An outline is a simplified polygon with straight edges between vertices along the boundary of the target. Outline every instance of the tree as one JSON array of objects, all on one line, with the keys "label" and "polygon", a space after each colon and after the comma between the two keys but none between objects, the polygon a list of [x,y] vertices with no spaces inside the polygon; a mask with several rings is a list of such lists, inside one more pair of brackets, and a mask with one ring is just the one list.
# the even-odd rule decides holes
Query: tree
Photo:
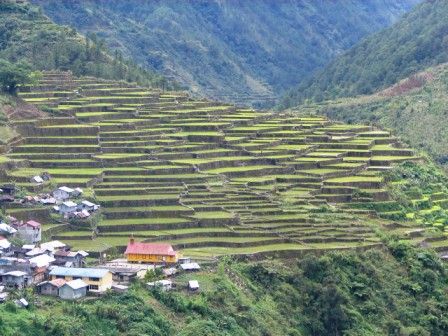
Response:
[{"label": "tree", "polygon": [[31,67],[29,63],[24,61],[20,61],[14,64],[7,61],[8,60],[0,59],[0,82],[2,91],[8,92],[11,94],[15,94],[17,90],[18,85],[23,85],[32,82],[32,79],[30,75]]}]

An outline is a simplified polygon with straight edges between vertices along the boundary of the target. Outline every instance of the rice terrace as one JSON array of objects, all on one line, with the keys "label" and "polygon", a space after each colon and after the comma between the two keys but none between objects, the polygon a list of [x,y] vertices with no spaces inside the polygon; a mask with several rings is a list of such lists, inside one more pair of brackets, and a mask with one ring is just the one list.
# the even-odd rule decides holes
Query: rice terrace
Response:
[{"label": "rice terrace", "polygon": [[[416,190],[408,195],[408,208],[390,196],[393,186],[409,183],[402,178],[391,182],[386,178],[394,163],[413,162],[417,165],[425,161],[411,149],[405,148],[397,137],[371,126],[342,124],[317,116],[305,117],[285,112],[258,111],[206,100],[192,100],[186,93],[144,89],[128,83],[84,77],[76,79],[66,72],[46,72],[37,84],[21,87],[19,98],[48,112],[47,116],[36,119],[15,120],[13,124],[18,134],[3,150],[0,160],[3,171],[2,183],[14,182],[25,194],[34,195],[62,186],[83,188],[85,197],[101,206],[101,213],[93,220],[63,220],[48,207],[40,204],[5,204],[7,214],[24,220],[31,213],[41,218],[45,235],[72,245],[74,249],[82,249],[97,257],[102,253],[123,253],[132,232],[137,241],[168,243],[188,256],[206,258],[229,254],[250,254],[292,256],[306,252],[329,249],[366,248],[382,246],[377,229],[395,232],[404,239],[419,239],[425,228],[444,230],[443,216],[448,200],[441,184],[434,184],[431,192]],[[38,186],[29,178],[46,173],[52,177]],[[441,237],[433,246],[445,246]]]}]

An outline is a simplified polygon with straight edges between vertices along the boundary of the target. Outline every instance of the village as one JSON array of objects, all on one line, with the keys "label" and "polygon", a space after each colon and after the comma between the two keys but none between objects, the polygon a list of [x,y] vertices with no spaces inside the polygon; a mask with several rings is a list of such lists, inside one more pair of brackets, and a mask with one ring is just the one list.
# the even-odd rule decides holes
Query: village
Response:
[{"label": "village", "polygon": [[[177,283],[173,278],[177,273],[196,271],[200,269],[198,263],[192,263],[190,258],[183,257],[182,253],[173,249],[170,244],[164,244],[136,242],[132,234],[124,254],[125,258],[98,261],[94,259],[88,263],[89,253],[81,250],[77,251],[72,250],[71,246],[57,240],[42,242],[42,224],[35,220],[24,221],[7,215],[0,223],[0,302],[10,301],[10,293],[31,288],[36,294],[75,300],[84,297],[98,297],[109,292],[125,293],[131,284],[137,281],[153,280],[145,282],[148,289],[168,291],[179,285],[196,292],[199,288],[198,280]],[[13,184],[0,186],[1,201],[5,202],[38,203],[51,206],[53,211],[66,220],[88,218],[99,210],[100,206],[86,200],[76,203],[71,200],[75,196],[78,200],[83,192],[80,188],[57,187],[51,194],[43,194],[21,198],[15,197],[15,188]],[[24,298],[15,299],[17,305],[27,307],[29,302]],[[89,263],[95,264],[90,268]]]}]

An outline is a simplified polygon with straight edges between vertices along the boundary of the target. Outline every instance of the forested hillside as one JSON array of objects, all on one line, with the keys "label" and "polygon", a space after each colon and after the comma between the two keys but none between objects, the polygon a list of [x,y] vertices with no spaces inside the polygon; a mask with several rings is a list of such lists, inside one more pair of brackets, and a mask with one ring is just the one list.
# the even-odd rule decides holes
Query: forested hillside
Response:
[{"label": "forested hillside", "polygon": [[84,33],[96,32],[100,37],[104,37],[111,49],[119,50],[139,63],[173,77],[197,94],[228,101],[245,102],[269,101],[321,68],[366,35],[390,24],[402,14],[410,9],[418,0],[387,1],[383,0],[367,1],[271,1],[267,0],[259,1],[139,1],[135,0],[121,1],[36,1],[56,23],[66,24],[75,27]]},{"label": "forested hillside", "polygon": [[367,37],[329,65],[320,73],[301,83],[284,97],[280,105],[281,109],[297,105],[308,99],[320,101],[337,97],[345,97],[372,93],[392,85],[398,81],[431,66],[448,61],[448,20],[448,1],[424,1],[403,17],[393,26],[373,35]]},{"label": "forested hillside", "polygon": [[[32,304],[29,310],[19,309],[11,302],[0,306],[1,317],[0,332],[3,336],[21,335],[25,336],[54,335],[68,336],[113,335],[243,336],[250,335],[296,336],[303,335],[323,336],[348,335],[399,335],[420,336],[443,335],[448,332],[446,272],[438,257],[429,250],[417,249],[388,237],[389,250],[372,250],[364,252],[331,253],[321,257],[310,256],[286,263],[271,261],[252,263],[237,263],[228,258],[215,267],[197,273],[182,275],[183,279],[199,278],[204,289],[201,293],[193,293],[182,290],[168,292],[150,291],[141,284],[134,284],[130,293],[122,295],[109,294],[101,299],[70,303],[57,300],[53,298],[41,299],[39,305]],[[32,302],[33,293],[27,292],[26,297]]]},{"label": "forested hillside", "polygon": [[28,65],[29,70],[49,70],[56,69],[72,71],[75,76],[87,75],[105,78],[137,82],[142,85],[166,86],[170,86],[166,79],[155,73],[147,70],[131,61],[124,58],[122,54],[118,52],[113,56],[108,54],[108,48],[104,39],[98,37],[94,34],[90,34],[87,38],[78,34],[76,29],[65,26],[56,25],[45,16],[40,9],[27,3],[19,4],[14,1],[0,1],[0,58],[12,64],[20,63]]}]

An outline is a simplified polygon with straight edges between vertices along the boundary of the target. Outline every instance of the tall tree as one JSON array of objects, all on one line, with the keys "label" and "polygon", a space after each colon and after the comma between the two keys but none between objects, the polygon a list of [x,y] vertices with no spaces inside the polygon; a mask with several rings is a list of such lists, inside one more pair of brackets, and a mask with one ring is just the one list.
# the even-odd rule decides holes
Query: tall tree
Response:
[{"label": "tall tree", "polygon": [[18,85],[22,85],[31,82],[32,80],[30,73],[32,66],[27,62],[22,60],[14,64],[11,63],[4,59],[0,59],[0,80],[2,91],[8,92],[11,94],[15,94],[17,90]]}]

